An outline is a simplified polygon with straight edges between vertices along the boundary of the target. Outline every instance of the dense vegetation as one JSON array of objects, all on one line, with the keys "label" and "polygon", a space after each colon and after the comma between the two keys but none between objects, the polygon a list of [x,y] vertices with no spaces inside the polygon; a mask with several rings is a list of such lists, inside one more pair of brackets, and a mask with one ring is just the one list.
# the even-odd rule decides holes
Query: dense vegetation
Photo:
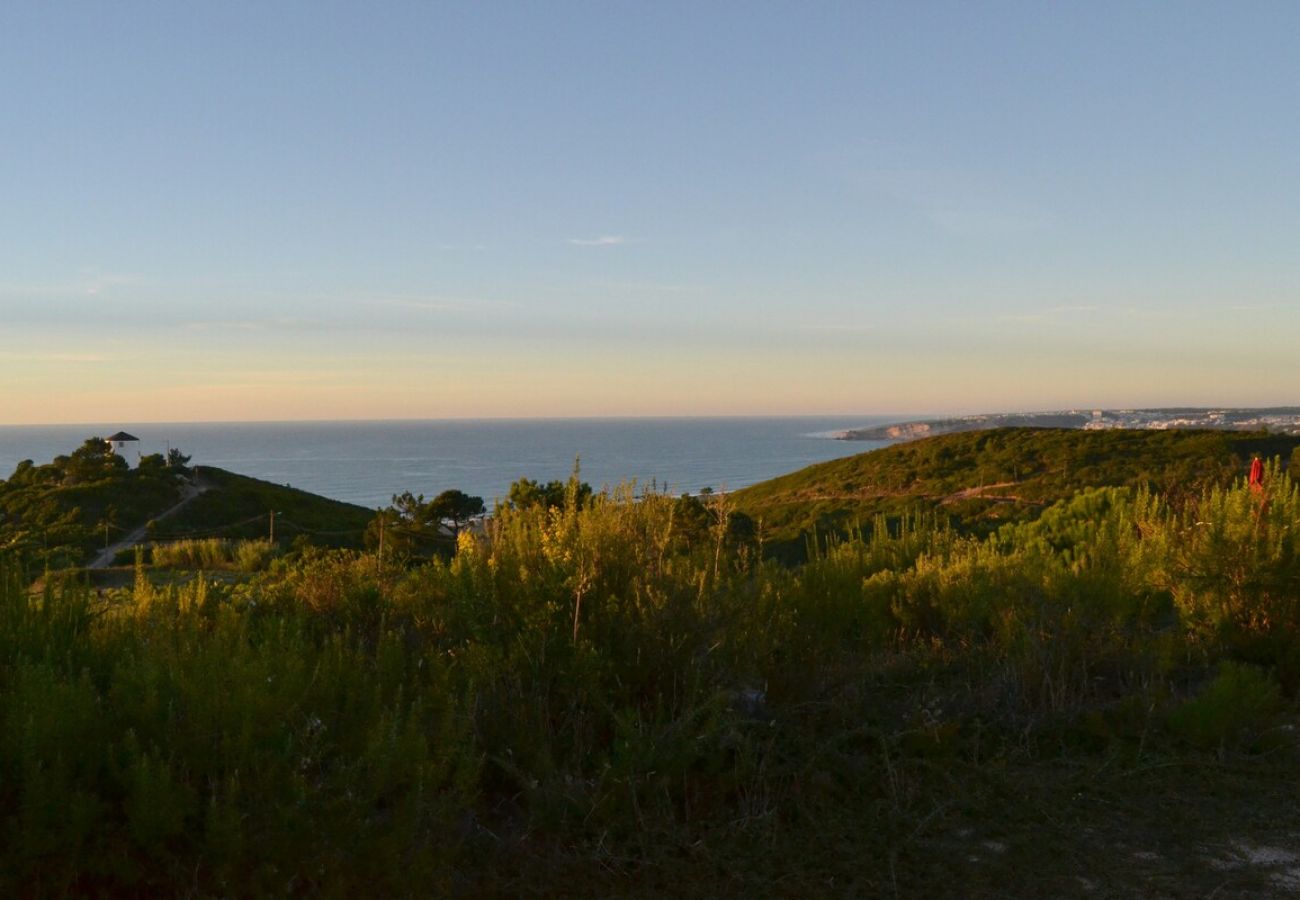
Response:
[{"label": "dense vegetation", "polygon": [[1243,472],[1253,456],[1276,457],[1290,463],[1292,476],[1300,476],[1300,437],[1250,432],[1125,430],[1085,431],[1071,429],[1005,428],[932,437],[817,465],[736,492],[735,506],[761,523],[770,549],[787,559],[800,558],[812,533],[844,535],[852,527],[869,527],[877,515],[896,516],[905,511],[930,510],[962,531],[986,535],[1004,522],[1033,520],[1044,507],[1087,487],[1116,486],[1147,487],[1175,499],[1195,494],[1206,483],[1222,484],[1234,474]]},{"label": "dense vegetation", "polygon": [[393,504],[378,511],[367,527],[364,544],[382,557],[385,551],[402,559],[439,553],[449,555],[453,553],[460,531],[486,512],[482,497],[469,495],[457,489],[448,489],[426,502],[423,495],[412,495],[409,491],[393,497]]},{"label": "dense vegetation", "polygon": [[72,453],[40,466],[27,459],[20,462],[8,480],[0,480],[0,549],[58,568],[79,564],[97,547],[175,504],[181,498],[181,483],[189,474],[179,453],[170,461],[159,455],[145,456],[134,470],[101,438],[90,438]]},{"label": "dense vegetation", "polygon": [[[135,588],[99,597],[70,580],[33,597],[13,564],[0,582],[0,894],[336,895],[529,894],[961,896],[1137,894],[1259,896],[1270,880],[1221,856],[1276,815],[1289,835],[1294,798],[1275,787],[1295,771],[1300,651],[1300,492],[1275,460],[1260,491],[1232,477],[1166,492],[1134,487],[1087,488],[984,537],[959,532],[930,506],[833,542],[793,569],[763,558],[758,536],[737,527],[726,497],[692,500],[614,490],[579,499],[576,478],[564,503],[502,507],[483,533],[461,532],[456,555],[400,564],[372,553],[308,548],[275,560],[252,580],[153,588],[141,573]],[[907,476],[959,486],[958,474]]]}]

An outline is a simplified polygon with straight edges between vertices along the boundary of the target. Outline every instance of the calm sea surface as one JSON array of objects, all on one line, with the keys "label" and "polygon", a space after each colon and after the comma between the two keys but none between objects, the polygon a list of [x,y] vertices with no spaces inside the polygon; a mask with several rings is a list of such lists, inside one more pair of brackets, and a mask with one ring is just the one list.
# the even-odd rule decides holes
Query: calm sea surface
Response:
[{"label": "calm sea surface", "polygon": [[674,491],[736,489],[816,462],[868,451],[882,443],[833,441],[831,433],[899,419],[867,416],[828,418],[682,418],[507,420],[446,420],[379,422],[143,424],[111,423],[100,426],[0,426],[0,477],[7,477],[23,458],[42,463],[75,449],[85,438],[125,430],[141,439],[126,455],[134,463],[137,453],[164,452],[168,446],[181,448],[197,464],[213,466],[374,508],[389,503],[392,495],[406,490],[429,497],[452,487],[491,500],[505,495],[510,484],[522,476],[544,481],[566,478],[580,455],[582,479],[598,487],[627,481],[666,484]]}]

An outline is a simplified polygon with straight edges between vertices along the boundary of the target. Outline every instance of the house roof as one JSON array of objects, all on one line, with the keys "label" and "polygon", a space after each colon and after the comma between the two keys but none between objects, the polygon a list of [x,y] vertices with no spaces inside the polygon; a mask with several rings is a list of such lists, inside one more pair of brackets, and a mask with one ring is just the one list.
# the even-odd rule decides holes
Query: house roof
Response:
[{"label": "house roof", "polygon": [[124,431],[120,431],[105,439],[106,441],[116,443],[120,442],[137,441],[140,439]]}]

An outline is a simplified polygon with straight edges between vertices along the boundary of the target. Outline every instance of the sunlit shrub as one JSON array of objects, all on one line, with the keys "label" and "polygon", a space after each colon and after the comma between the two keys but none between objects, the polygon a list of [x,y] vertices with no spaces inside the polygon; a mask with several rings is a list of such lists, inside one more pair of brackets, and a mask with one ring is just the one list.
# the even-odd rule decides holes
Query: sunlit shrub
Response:
[{"label": "sunlit shrub", "polygon": [[238,570],[245,572],[259,572],[265,570],[277,553],[277,546],[268,540],[244,540],[237,543],[234,548],[232,563]]},{"label": "sunlit shrub", "polygon": [[234,547],[231,541],[218,538],[204,538],[154,544],[151,554],[151,561],[154,566],[160,568],[215,570],[230,567]]},{"label": "sunlit shrub", "polygon": [[1167,563],[1156,575],[1167,585],[1187,626],[1205,637],[1236,644],[1271,635],[1300,638],[1300,492],[1275,461],[1266,468],[1265,490],[1253,490],[1242,482],[1231,488],[1209,490],[1181,516],[1171,517],[1165,527],[1170,533]]}]

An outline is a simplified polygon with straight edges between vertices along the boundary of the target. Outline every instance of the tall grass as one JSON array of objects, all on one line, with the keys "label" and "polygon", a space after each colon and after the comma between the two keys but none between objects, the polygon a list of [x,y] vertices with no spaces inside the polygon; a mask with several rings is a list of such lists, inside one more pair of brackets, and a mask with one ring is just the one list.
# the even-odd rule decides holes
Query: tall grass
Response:
[{"label": "tall grass", "polygon": [[258,572],[265,569],[277,552],[275,545],[266,540],[233,540],[217,538],[205,538],[158,543],[153,546],[151,553],[151,562],[155,567],[212,571],[216,570],[231,569],[247,572]]},{"label": "tall grass", "polygon": [[[138,588],[101,598],[70,582],[33,597],[12,568],[0,573],[0,892],[233,894],[518,891],[528,871],[562,872],[584,859],[612,878],[648,869],[699,873],[690,847],[754,870],[811,865],[810,843],[852,827],[859,852],[891,861],[955,790],[949,771],[1063,753],[1244,750],[1294,701],[1298,506],[1296,487],[1274,467],[1267,498],[1242,485],[1205,493],[1177,510],[1144,491],[1089,491],[985,540],[961,537],[923,517],[831,544],[795,570],[762,560],[719,504],[702,525],[674,498],[622,489],[562,508],[499,509],[484,535],[462,534],[456,556],[403,570],[370,554],[313,550],[274,560],[251,582]],[[155,564],[229,566],[241,550],[216,541],[156,548]]]},{"label": "tall grass", "polygon": [[0,796],[5,813],[0,821],[0,891],[9,896],[112,892],[142,893],[196,883],[210,893],[275,894],[331,885],[331,890],[396,891],[412,883],[434,883],[455,843],[457,817],[470,805],[479,762],[472,746],[462,698],[437,655],[418,659],[391,633],[370,645],[345,631],[320,630],[305,611],[260,615],[252,604],[241,608],[200,582],[101,605],[75,586],[36,599],[8,589],[0,609],[0,659],[3,681]]}]

